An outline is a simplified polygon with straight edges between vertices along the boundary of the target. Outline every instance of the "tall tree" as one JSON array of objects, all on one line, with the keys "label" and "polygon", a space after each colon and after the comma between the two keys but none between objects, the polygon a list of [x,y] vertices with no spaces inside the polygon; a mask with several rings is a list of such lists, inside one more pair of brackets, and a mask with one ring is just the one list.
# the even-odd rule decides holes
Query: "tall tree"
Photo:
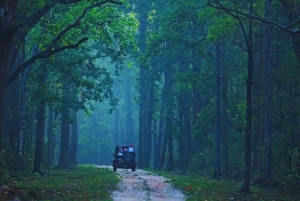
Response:
[{"label": "tall tree", "polygon": [[[271,67],[271,56],[272,42],[271,44],[272,36],[272,32],[271,25],[268,24],[264,26],[264,43],[265,65],[265,176],[268,181],[273,181],[272,164],[272,141],[271,120]],[[272,0],[266,0],[265,5],[265,18],[270,21],[271,10]]]},{"label": "tall tree", "polygon": [[35,156],[34,163],[33,172],[42,174],[41,168],[41,164],[43,159],[43,149],[45,133],[45,101],[41,101],[40,105],[37,112],[37,129],[35,145]]},{"label": "tall tree", "polygon": [[[253,20],[254,19],[250,18],[246,21],[247,23],[248,30],[246,30],[243,20],[240,18],[239,14],[235,12],[236,10],[232,11],[220,3],[219,1],[215,0],[216,4],[215,6],[208,1],[208,5],[215,8],[223,10],[238,21],[243,34],[246,46],[247,56],[247,68],[246,91],[247,96],[246,99],[246,122],[245,137],[244,141],[245,145],[245,155],[244,159],[245,165],[244,180],[243,185],[241,189],[242,192],[249,192],[250,186],[251,161],[251,140],[252,118],[252,102],[253,68],[254,63],[253,56]],[[253,12],[253,0],[251,0],[249,7],[249,15],[252,16]]]},{"label": "tall tree", "polygon": [[[101,1],[92,5],[87,4],[87,7],[79,18],[72,24],[68,26],[53,39],[52,43],[43,51],[29,59],[12,72],[12,66],[19,51],[19,50],[28,34],[43,16],[52,8],[57,4],[69,4],[81,2],[81,0],[64,0],[46,1],[38,5],[38,8],[32,7],[31,8],[32,2],[27,2],[21,6],[20,2],[17,0],[3,0],[0,4],[0,46],[2,47],[2,51],[0,55],[0,154],[2,151],[3,117],[5,86],[15,80],[20,72],[26,68],[31,64],[38,59],[50,57],[53,54],[69,48],[76,48],[78,45],[87,40],[87,38],[83,38],[76,43],[58,47],[54,47],[63,36],[69,31],[80,24],[82,19],[88,11],[95,7],[99,7],[106,3],[121,4],[120,2],[111,0]],[[2,163],[0,160],[0,175],[2,171]]]},{"label": "tall tree", "polygon": [[69,156],[70,150],[70,122],[71,118],[70,111],[70,102],[69,104],[70,95],[69,97],[70,91],[70,84],[66,81],[63,85],[63,98],[61,108],[62,112],[61,117],[61,145],[59,162],[56,167],[57,168],[68,168],[70,164],[70,154]]},{"label": "tall tree", "polygon": [[77,116],[77,112],[74,108],[72,112],[72,116],[73,122],[72,120],[71,135],[70,152],[70,166],[72,167],[76,167],[78,163],[77,160],[77,155],[78,137],[78,125]]},{"label": "tall tree", "polygon": [[53,128],[54,112],[53,108],[50,107],[48,110],[47,117],[48,117],[47,138],[47,161],[46,165],[49,167],[51,167],[53,165],[54,151],[54,135]]},{"label": "tall tree", "polygon": [[166,124],[165,129],[165,133],[167,141],[167,151],[168,149],[167,156],[167,164],[166,169],[169,171],[173,171],[174,167],[174,163],[173,136],[173,119],[174,113],[173,115],[174,107],[174,94],[173,90],[174,88],[173,84],[174,80],[172,73],[171,66],[167,61],[166,66],[164,71],[165,83],[164,90],[166,103],[165,101],[165,120]]},{"label": "tall tree", "polygon": [[223,160],[223,174],[225,177],[229,176],[229,159],[228,140],[228,133],[227,120],[228,122],[227,115],[227,101],[228,79],[228,73],[226,68],[225,57],[225,42],[221,40],[220,49],[220,64],[221,84],[221,126],[222,134],[221,138],[222,142]]},{"label": "tall tree", "polygon": [[[141,63],[140,66],[139,83],[140,97],[139,104],[140,102],[139,121],[139,134],[138,159],[139,163],[138,164],[140,168],[149,167],[150,163],[150,158],[146,157],[150,151],[151,154],[151,147],[147,139],[151,139],[151,119],[149,119],[149,101],[148,97],[149,93],[149,84],[147,81],[148,77],[147,76],[147,72],[149,71],[145,65],[146,64]],[[147,46],[146,40],[147,40],[148,16],[150,9],[151,1],[139,1],[137,5],[138,20],[140,24],[139,31],[139,47],[140,53],[145,53]]]},{"label": "tall tree", "polygon": [[220,47],[221,46],[220,42],[217,42],[216,47],[216,62],[215,66],[216,88],[216,95],[215,122],[215,135],[214,140],[215,138],[214,147],[215,151],[214,160],[214,176],[216,179],[220,179],[221,175],[221,160],[220,156],[221,152],[220,148],[221,136],[221,81],[220,68],[221,64]]}]

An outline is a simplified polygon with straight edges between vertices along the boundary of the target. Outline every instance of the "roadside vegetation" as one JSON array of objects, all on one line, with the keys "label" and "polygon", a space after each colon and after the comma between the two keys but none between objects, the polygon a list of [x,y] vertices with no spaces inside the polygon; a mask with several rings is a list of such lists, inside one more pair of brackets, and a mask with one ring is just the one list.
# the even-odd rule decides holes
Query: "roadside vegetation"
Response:
[{"label": "roadside vegetation", "polygon": [[187,201],[197,201],[201,200],[205,201],[221,201],[225,200],[252,201],[260,200],[261,201],[295,201],[300,200],[300,196],[299,193],[290,191],[292,189],[287,189],[283,186],[273,187],[267,187],[252,185],[250,188],[250,193],[240,193],[240,189],[241,183],[233,180],[223,179],[218,180],[211,178],[200,176],[196,174],[185,174],[185,175],[173,172],[155,171],[149,170],[154,173],[165,177],[169,179],[167,181],[172,183],[175,187],[183,191],[187,196]]},{"label": "roadside vegetation", "polygon": [[21,200],[55,201],[74,200],[86,201],[99,200],[111,200],[109,192],[115,188],[117,183],[119,180],[115,173],[105,168],[98,168],[92,165],[80,165],[76,168],[68,170],[48,170],[43,177],[39,174],[19,175],[12,179],[10,184],[1,187],[0,196],[0,200],[11,200],[16,196]]}]

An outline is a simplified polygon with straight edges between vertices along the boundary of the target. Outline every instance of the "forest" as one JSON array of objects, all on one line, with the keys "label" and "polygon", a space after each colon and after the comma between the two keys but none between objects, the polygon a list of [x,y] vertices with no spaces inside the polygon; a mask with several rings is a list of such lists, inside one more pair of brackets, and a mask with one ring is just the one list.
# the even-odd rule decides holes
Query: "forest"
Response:
[{"label": "forest", "polygon": [[300,82],[300,1],[294,0],[79,0],[0,0],[0,186],[10,180],[18,173],[32,172],[42,175],[49,169],[70,169],[82,164],[111,165],[115,146],[122,144],[133,144],[137,153],[138,168],[209,176],[215,179],[227,178],[241,182],[240,191],[248,193],[252,184],[262,184],[266,186],[282,186],[299,194],[300,182]]}]

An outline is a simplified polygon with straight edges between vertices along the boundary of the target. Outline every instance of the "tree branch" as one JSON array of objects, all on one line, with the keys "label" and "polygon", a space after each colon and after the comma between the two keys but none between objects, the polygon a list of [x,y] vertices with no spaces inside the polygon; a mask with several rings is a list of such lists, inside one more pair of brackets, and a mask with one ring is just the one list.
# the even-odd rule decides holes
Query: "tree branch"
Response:
[{"label": "tree branch", "polygon": [[101,5],[105,4],[109,2],[112,2],[120,4],[120,2],[113,1],[111,0],[106,0],[108,1],[103,1],[99,3],[95,4],[94,4],[90,6],[85,9],[80,17],[72,24],[68,26],[61,32],[57,35],[57,36],[45,51],[48,51],[52,49],[52,46],[56,44],[56,42],[60,40],[67,32],[73,28],[74,28],[80,25],[81,21],[84,17],[88,11],[89,11],[93,8],[103,6]]},{"label": "tree branch", "polygon": [[237,45],[243,50],[246,52],[248,52],[248,50],[244,47],[242,47],[244,46],[235,39],[232,41]]},{"label": "tree branch", "polygon": [[[5,82],[5,86],[6,85],[12,82],[16,79],[18,74],[28,66],[36,61],[36,60],[41,59],[49,58],[52,55],[58,52],[62,51],[66,49],[72,49],[76,48],[83,42],[87,40],[88,40],[88,38],[84,38],[79,41],[75,44],[69,45],[54,49],[54,47],[62,37],[72,29],[79,26],[81,22],[82,18],[83,19],[87,12],[96,7],[99,7],[107,3],[120,4],[122,3],[117,1],[111,0],[107,0],[92,5],[86,8],[83,12],[73,23],[69,25],[56,36],[45,50],[34,56],[33,57],[22,64],[9,76]],[[79,2],[79,0],[61,0],[56,2],[64,4]],[[53,5],[48,4],[48,8],[50,6],[49,10]]]},{"label": "tree branch", "polygon": [[222,10],[226,12],[231,11],[229,12],[234,12],[241,15],[257,20],[265,23],[274,25],[287,32],[292,33],[300,33],[300,29],[298,28],[291,28],[294,26],[298,24],[300,24],[300,20],[290,25],[286,26],[280,24],[276,22],[269,20],[263,18],[258,15],[253,15],[239,11],[239,10],[226,7],[221,4],[216,0],[214,1],[219,5],[214,5],[210,3],[210,0],[208,0],[207,3],[207,5],[216,9]]},{"label": "tree branch", "polygon": [[190,42],[186,40],[178,38],[173,38],[169,36],[166,36],[166,39],[170,39],[170,40],[175,42],[179,42],[179,44],[182,44],[183,43],[187,45],[188,46],[194,47],[196,46],[207,39],[206,37],[194,42]]},{"label": "tree branch", "polygon": [[61,47],[56,49],[52,49],[51,51],[46,51],[46,50],[34,56],[22,64],[18,66],[18,68],[9,76],[5,82],[5,85],[7,85],[13,82],[17,77],[20,72],[25,69],[30,65],[34,63],[36,60],[40,59],[44,59],[48,58],[54,54],[62,51],[68,49],[73,49],[77,48],[80,44],[88,40],[88,38],[84,38],[80,40],[75,44],[73,44]]}]

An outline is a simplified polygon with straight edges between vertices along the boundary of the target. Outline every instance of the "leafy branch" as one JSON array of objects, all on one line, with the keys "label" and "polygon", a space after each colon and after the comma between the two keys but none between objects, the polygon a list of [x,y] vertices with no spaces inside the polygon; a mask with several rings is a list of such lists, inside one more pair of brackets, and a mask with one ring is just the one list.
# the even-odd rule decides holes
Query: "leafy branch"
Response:
[{"label": "leafy branch", "polygon": [[[62,37],[66,34],[72,29],[78,27],[80,24],[82,19],[83,19],[87,12],[96,7],[99,7],[107,3],[122,4],[119,2],[111,0],[106,0],[108,1],[103,1],[92,5],[86,8],[80,16],[73,23],[68,26],[63,30],[56,36],[45,50],[34,56],[17,67],[17,68],[7,79],[5,83],[5,85],[12,83],[17,77],[17,76],[22,70],[26,69],[29,65],[33,64],[36,60],[41,59],[45,59],[56,53],[60,52],[67,49],[73,49],[77,48],[80,44],[88,40],[88,38],[83,38],[80,40],[75,44],[68,45],[57,48],[54,48],[54,47]],[[71,2],[69,1],[60,1],[63,2]]]},{"label": "leafy branch", "polygon": [[268,24],[274,25],[287,32],[292,33],[300,33],[300,29],[298,28],[291,28],[298,24],[300,24],[300,20],[294,23],[287,26],[285,26],[276,22],[269,20],[263,18],[257,14],[256,15],[252,15],[247,13],[245,13],[236,9],[226,7],[223,5],[217,0],[215,0],[216,4],[217,5],[211,4],[210,0],[208,0],[207,3],[207,5],[216,9],[222,10],[225,11],[233,16],[232,12],[248,17]]}]

